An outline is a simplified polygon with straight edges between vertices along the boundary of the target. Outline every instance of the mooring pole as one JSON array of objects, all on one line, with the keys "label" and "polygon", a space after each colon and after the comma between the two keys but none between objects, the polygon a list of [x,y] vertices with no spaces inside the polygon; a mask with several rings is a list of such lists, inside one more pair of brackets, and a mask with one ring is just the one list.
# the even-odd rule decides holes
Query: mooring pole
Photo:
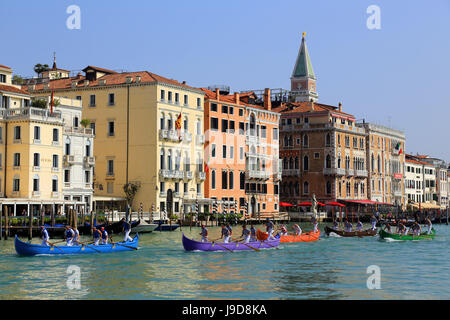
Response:
[{"label": "mooring pole", "polygon": [[5,230],[4,239],[7,240],[8,238],[9,233],[9,229],[8,212],[8,206],[5,206]]},{"label": "mooring pole", "polygon": [[0,240],[2,240],[3,234],[3,222],[2,224],[3,220],[3,204],[0,204]]},{"label": "mooring pole", "polygon": [[[29,217],[29,227],[28,240],[32,240],[32,235],[33,219],[33,215],[32,210],[30,210],[28,211]],[[28,205],[28,210],[30,207],[28,203]]]}]

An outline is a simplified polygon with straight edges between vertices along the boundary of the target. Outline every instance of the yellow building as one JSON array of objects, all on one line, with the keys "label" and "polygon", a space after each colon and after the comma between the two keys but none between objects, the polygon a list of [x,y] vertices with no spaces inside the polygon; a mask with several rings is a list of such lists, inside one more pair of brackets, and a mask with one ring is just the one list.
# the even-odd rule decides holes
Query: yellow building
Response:
[{"label": "yellow building", "polygon": [[[45,83],[28,84],[23,88],[35,95],[48,95],[53,91],[58,96],[82,100],[83,118],[91,120],[90,126],[95,132],[95,152],[94,198],[98,209],[102,199],[107,207],[114,205],[118,208],[118,200],[123,206],[125,198],[123,186],[128,183],[133,183],[139,186],[132,205],[134,210],[139,210],[141,202],[145,212],[152,209],[169,213],[182,213],[181,207],[203,197],[203,182],[206,176],[202,173],[203,163],[203,92],[187,85],[146,71],[119,73],[106,69],[89,66],[83,69],[84,75],[80,74],[74,77],[52,80]],[[176,131],[176,121],[181,112],[181,130]],[[189,211],[189,207],[184,208]]]}]

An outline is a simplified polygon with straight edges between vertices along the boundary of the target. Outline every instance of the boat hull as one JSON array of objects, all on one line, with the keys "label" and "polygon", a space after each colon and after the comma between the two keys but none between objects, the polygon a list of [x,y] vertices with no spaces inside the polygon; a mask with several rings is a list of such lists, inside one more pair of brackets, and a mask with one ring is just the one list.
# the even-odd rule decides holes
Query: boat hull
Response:
[{"label": "boat hull", "polygon": [[380,238],[384,239],[403,240],[417,240],[432,239],[434,238],[436,234],[434,229],[432,229],[432,233],[431,234],[421,233],[422,234],[416,236],[410,235],[405,235],[393,234],[388,232],[384,230],[380,230],[379,234]]},{"label": "boat hull", "polygon": [[150,224],[141,221],[141,223],[135,227],[132,227],[131,232],[132,233],[150,233],[154,231],[159,226],[156,224]]},{"label": "boat hull", "polygon": [[176,230],[179,226],[179,224],[158,224],[154,231],[172,231]]},{"label": "boat hull", "polygon": [[330,233],[334,233],[342,237],[361,237],[374,236],[377,234],[377,230],[367,229],[369,230],[358,231],[354,231],[348,232],[341,230],[337,230],[330,228],[327,225],[324,230],[326,234],[329,235]]},{"label": "boat hull", "polygon": [[234,242],[230,243],[212,242],[201,242],[190,239],[186,237],[183,232],[183,239],[182,237],[183,246],[186,251],[245,251],[257,249],[264,249],[277,248],[280,242],[279,239],[267,241],[257,241],[246,243],[248,244]]},{"label": "boat hull", "polygon": [[[279,238],[281,243],[303,242],[309,242],[316,241],[319,239],[320,235],[320,231],[318,229],[318,231],[314,233],[312,232],[304,233],[299,236],[289,235],[276,236]],[[262,230],[257,229],[256,235],[258,240],[266,240],[268,237],[268,233],[264,232],[260,231]]]},{"label": "boat hull", "polygon": [[98,245],[96,246],[92,245],[64,246],[47,246],[31,244],[21,241],[16,235],[15,240],[15,247],[17,254],[24,256],[45,255],[77,254],[103,253],[107,253],[125,251],[130,251],[135,250],[131,248],[137,248],[139,240],[139,235],[136,235],[133,241],[127,242],[121,242],[113,244]]}]

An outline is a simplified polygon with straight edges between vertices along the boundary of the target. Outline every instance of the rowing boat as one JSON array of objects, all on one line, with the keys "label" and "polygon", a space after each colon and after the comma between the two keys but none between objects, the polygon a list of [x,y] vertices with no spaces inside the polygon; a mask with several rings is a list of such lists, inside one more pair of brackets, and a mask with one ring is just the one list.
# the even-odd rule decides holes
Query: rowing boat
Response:
[{"label": "rowing boat", "polygon": [[196,241],[192,239],[187,238],[183,232],[182,242],[185,250],[188,251],[238,251],[260,249],[267,249],[271,248],[278,247],[280,240],[278,239],[268,241],[255,241],[247,243],[232,242],[228,243],[216,242],[202,242]]},{"label": "rowing boat", "polygon": [[324,230],[325,232],[329,237],[330,233],[334,233],[342,237],[359,237],[374,236],[378,233],[376,229],[375,230],[369,229],[361,231],[353,231],[349,232],[341,230],[337,230],[330,228],[326,225]]},{"label": "rowing boat", "polygon": [[48,246],[42,245],[32,244],[21,241],[16,234],[15,241],[15,247],[17,254],[24,256],[45,255],[68,254],[78,254],[101,253],[106,253],[124,251],[129,251],[137,249],[139,238],[138,233],[131,242],[125,242],[111,243],[99,245],[85,245],[85,244],[69,246],[59,246],[52,245]]},{"label": "rowing boat", "polygon": [[[317,232],[313,232],[301,233],[303,234],[297,236],[293,235],[276,235],[275,238],[279,238],[281,243],[303,242],[310,242],[319,240],[320,233],[319,229]],[[267,232],[262,232],[261,230],[257,229],[257,233],[256,233],[258,241],[259,240],[265,240],[269,237]]]},{"label": "rowing boat", "polygon": [[380,238],[385,239],[390,238],[388,239],[399,240],[414,240],[433,239],[436,235],[436,233],[433,227],[431,235],[426,233],[427,232],[422,233],[419,235],[415,235],[409,234],[405,235],[397,234],[390,233],[384,230],[380,230],[379,233]]}]

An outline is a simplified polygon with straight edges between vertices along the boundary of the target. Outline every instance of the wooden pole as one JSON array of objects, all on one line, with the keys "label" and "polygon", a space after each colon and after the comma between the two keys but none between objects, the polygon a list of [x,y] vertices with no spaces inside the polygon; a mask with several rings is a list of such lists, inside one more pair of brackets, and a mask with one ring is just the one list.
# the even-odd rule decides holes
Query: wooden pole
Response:
[{"label": "wooden pole", "polygon": [[78,210],[73,210],[74,219],[73,220],[73,227],[77,228],[78,226]]},{"label": "wooden pole", "polygon": [[33,221],[33,217],[32,210],[29,209],[30,208],[28,204],[29,223],[29,229],[28,240],[31,240],[32,238],[32,233]]},{"label": "wooden pole", "polygon": [[52,207],[51,210],[51,226],[53,227],[55,223],[55,204],[54,204],[50,207]]},{"label": "wooden pole", "polygon": [[4,239],[7,240],[8,238],[9,233],[9,229],[8,212],[8,206],[5,206],[5,230]]},{"label": "wooden pole", "polygon": [[2,240],[3,234],[3,204],[0,204],[0,240]]},{"label": "wooden pole", "polygon": [[94,220],[94,215],[93,211],[91,211],[90,220],[90,231],[91,235],[93,234]]}]

